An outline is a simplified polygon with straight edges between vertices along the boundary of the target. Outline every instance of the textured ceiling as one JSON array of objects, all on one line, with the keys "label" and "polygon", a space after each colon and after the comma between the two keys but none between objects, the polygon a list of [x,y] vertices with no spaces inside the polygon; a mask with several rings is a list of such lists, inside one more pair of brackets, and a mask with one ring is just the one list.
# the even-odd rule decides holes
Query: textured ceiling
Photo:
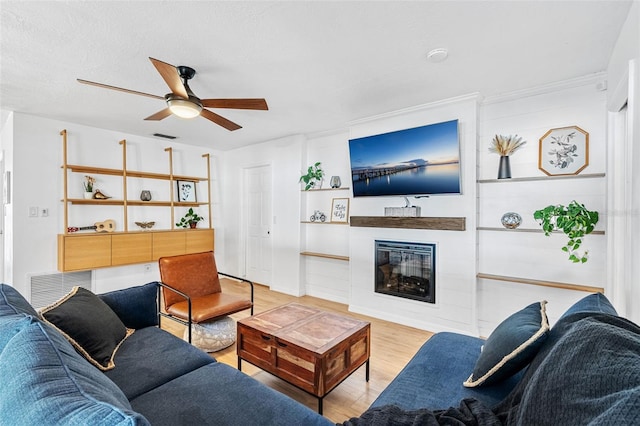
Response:
[{"label": "textured ceiling", "polygon": [[[489,96],[604,71],[632,1],[297,1],[293,2],[171,1],[28,2],[1,0],[0,75],[0,108],[144,136],[158,132],[178,136],[178,141],[225,150],[286,136],[343,128],[348,121],[474,92]],[[149,122],[142,119],[165,107],[164,101],[78,84],[76,77],[162,96],[169,90],[147,57],[151,56],[175,65],[189,65],[198,71],[190,86],[200,98],[266,97],[270,111],[213,110],[244,127],[232,133],[202,118],[183,120],[172,116],[160,122]],[[440,64],[426,61],[427,51],[441,47],[449,49],[449,58]]]}]

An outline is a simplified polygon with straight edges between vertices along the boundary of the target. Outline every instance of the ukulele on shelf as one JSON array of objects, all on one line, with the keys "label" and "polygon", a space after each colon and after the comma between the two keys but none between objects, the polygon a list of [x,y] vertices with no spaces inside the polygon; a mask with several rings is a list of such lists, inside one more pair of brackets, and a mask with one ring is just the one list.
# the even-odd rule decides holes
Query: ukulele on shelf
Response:
[{"label": "ukulele on shelf", "polygon": [[94,230],[97,232],[113,232],[115,229],[115,220],[108,219],[102,222],[96,222],[93,226],[79,227],[68,227],[67,230],[68,233],[71,233],[84,230]]}]

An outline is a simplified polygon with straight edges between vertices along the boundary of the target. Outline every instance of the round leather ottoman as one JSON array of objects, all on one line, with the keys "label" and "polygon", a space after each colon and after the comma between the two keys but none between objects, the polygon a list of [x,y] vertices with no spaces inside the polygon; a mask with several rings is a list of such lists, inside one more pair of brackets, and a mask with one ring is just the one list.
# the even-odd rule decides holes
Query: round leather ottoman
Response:
[{"label": "round leather ottoman", "polygon": [[[206,352],[215,352],[228,347],[235,343],[236,337],[236,323],[231,317],[227,316],[210,322],[192,324],[192,344]],[[184,339],[188,341],[188,329],[185,327]]]}]

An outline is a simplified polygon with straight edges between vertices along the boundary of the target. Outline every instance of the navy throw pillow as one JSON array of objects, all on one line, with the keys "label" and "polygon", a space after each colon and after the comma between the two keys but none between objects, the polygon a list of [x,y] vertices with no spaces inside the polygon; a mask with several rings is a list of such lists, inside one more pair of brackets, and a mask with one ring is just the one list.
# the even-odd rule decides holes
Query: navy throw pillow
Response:
[{"label": "navy throw pillow", "polygon": [[501,323],[491,334],[485,343],[471,375],[463,384],[466,387],[488,386],[501,382],[516,373],[529,364],[539,350],[542,344],[546,340],[549,330],[549,325],[545,310],[546,301],[534,303],[513,314]]},{"label": "navy throw pillow", "polygon": [[81,287],[74,287],[72,291],[54,304],[41,310],[42,319],[62,333],[85,358],[101,370],[108,370],[115,367],[113,359],[117,350],[126,337],[133,333],[134,329],[127,329],[110,307],[97,296],[90,291]]}]

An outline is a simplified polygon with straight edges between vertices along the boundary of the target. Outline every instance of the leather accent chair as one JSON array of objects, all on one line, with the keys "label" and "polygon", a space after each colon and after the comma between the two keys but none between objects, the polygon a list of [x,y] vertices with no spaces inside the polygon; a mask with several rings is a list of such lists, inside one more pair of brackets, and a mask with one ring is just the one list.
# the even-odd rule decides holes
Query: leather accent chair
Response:
[{"label": "leather accent chair", "polygon": [[[191,343],[191,324],[207,322],[225,316],[248,309],[253,313],[254,289],[251,281],[218,271],[213,251],[165,257],[159,258],[159,267],[161,279],[158,288],[158,300],[162,289],[162,296],[164,311],[160,310],[158,320],[162,316],[169,318],[188,326],[189,343]],[[250,285],[250,298],[235,295],[222,292],[219,275],[235,279]]]}]

